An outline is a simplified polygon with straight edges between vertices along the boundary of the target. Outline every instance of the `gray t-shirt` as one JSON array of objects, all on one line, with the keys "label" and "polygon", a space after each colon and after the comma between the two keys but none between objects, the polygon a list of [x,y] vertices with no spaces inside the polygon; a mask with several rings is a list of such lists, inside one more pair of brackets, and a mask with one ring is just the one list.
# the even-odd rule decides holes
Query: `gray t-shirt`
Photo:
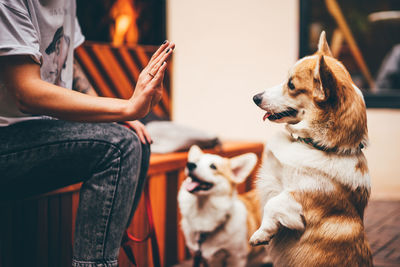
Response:
[{"label": "gray t-shirt", "polygon": [[[72,88],[73,72],[73,50],[84,41],[76,16],[76,4],[75,0],[0,0],[0,56],[19,55],[30,55],[34,61],[41,65],[40,69],[41,77],[45,81],[70,89]],[[35,116],[21,113],[18,109],[14,99],[2,81],[0,79],[0,126],[6,126],[24,120],[42,118],[42,116]]]}]

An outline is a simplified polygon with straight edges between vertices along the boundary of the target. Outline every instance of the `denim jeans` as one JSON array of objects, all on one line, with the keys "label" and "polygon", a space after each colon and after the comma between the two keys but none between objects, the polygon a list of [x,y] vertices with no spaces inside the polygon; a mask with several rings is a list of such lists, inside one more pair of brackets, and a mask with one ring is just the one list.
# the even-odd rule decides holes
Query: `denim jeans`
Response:
[{"label": "denim jeans", "polygon": [[74,245],[73,266],[82,267],[117,266],[117,260],[123,233],[129,222],[139,201],[144,184],[148,167],[150,152],[149,145],[142,145],[137,136],[134,132],[120,125],[113,123],[83,123],[67,122],[59,120],[31,120],[0,128],[0,198],[21,198],[55,189],[82,181],[79,205],[76,220],[76,225]]}]

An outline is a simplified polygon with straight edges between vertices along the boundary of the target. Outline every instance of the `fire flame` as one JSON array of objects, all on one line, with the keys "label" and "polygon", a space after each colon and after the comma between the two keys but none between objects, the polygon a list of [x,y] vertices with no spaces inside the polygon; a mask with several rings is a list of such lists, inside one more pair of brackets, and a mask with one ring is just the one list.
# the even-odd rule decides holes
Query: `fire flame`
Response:
[{"label": "fire flame", "polygon": [[134,0],[117,0],[112,7],[110,13],[115,22],[115,26],[111,28],[110,33],[111,31],[112,43],[115,45],[120,45],[124,43],[138,43],[139,33],[138,28],[136,22],[138,15],[134,8]]}]

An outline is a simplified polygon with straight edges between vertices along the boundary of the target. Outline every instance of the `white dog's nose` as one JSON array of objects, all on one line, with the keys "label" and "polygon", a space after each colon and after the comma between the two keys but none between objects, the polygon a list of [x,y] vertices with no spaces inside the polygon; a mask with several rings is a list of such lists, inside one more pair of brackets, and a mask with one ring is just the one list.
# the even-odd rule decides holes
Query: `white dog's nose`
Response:
[{"label": "white dog's nose", "polygon": [[262,101],[262,97],[263,93],[258,93],[260,94],[256,94],[253,98],[254,103],[259,106],[260,105]]},{"label": "white dog's nose", "polygon": [[192,162],[188,162],[187,165],[187,169],[188,167],[189,172],[195,169],[197,166],[196,164]]}]

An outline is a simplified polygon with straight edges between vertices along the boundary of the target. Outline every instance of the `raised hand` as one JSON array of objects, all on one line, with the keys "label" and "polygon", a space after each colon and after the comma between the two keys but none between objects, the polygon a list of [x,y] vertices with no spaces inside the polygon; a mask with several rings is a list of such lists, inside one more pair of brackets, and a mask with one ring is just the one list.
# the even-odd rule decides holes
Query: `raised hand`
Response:
[{"label": "raised hand", "polygon": [[165,71],[167,67],[167,61],[172,54],[175,44],[168,41],[165,41],[160,47],[153,55],[150,60],[148,64],[142,71],[139,76],[134,93],[129,100],[133,105],[133,109],[137,118],[143,117],[161,100],[163,91],[163,82]]}]

